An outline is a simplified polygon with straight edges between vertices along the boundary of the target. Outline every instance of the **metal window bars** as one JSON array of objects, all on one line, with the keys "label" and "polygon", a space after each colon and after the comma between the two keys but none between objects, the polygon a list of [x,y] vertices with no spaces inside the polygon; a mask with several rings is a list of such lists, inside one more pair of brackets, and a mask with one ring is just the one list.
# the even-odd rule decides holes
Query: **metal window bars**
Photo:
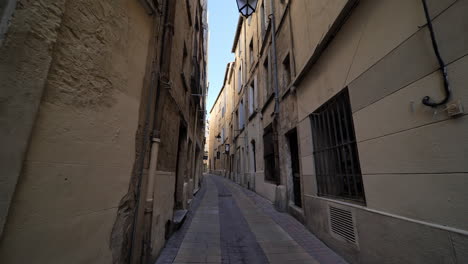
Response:
[{"label": "metal window bars", "polygon": [[346,88],[336,95],[315,111],[310,117],[311,121],[313,141],[315,169],[319,196],[323,196],[354,201],[365,205],[365,197],[360,166],[351,108],[348,89]]}]

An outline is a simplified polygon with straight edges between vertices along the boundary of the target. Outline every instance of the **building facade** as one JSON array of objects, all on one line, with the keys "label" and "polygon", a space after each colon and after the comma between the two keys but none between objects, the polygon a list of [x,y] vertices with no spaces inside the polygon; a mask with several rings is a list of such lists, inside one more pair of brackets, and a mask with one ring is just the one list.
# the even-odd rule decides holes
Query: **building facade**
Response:
[{"label": "building facade", "polygon": [[168,1],[164,0],[86,1],[51,0],[39,1],[6,0],[0,2],[0,186],[0,263],[7,263],[113,263],[146,263],[153,262],[180,220],[173,215],[184,215],[202,180],[204,143],[207,45],[207,4],[205,0]]},{"label": "building facade", "polygon": [[259,0],[255,14],[248,18],[240,18],[232,49],[236,60],[227,66],[224,85],[210,113],[209,168],[211,172],[225,176],[269,199],[280,210],[288,212],[301,221],[322,240],[352,263],[464,263],[468,261],[468,193],[464,190],[468,183],[466,155],[468,122],[463,109],[467,104],[465,84],[467,80],[468,46],[466,41],[468,0],[427,1],[359,0],[315,1]]}]

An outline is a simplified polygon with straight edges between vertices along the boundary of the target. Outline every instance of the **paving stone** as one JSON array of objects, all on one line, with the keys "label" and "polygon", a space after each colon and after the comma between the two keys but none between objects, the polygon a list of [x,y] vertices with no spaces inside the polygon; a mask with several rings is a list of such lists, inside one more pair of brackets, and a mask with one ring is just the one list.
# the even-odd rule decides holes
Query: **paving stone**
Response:
[{"label": "paving stone", "polygon": [[228,264],[265,263],[282,263],[293,264],[297,263],[328,264],[347,264],[344,260],[313,235],[300,223],[290,215],[276,211],[273,206],[268,200],[221,177],[217,176],[207,175],[199,193],[192,203],[192,207],[183,226],[168,242],[156,263],[224,263]]}]

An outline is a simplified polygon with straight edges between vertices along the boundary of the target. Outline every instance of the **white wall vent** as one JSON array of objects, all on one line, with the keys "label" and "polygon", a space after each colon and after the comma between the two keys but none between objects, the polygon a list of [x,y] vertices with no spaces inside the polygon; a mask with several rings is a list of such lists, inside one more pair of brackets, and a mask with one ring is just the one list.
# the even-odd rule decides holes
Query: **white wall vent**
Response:
[{"label": "white wall vent", "polygon": [[350,211],[332,206],[329,206],[329,213],[330,229],[331,233],[334,237],[357,245],[358,241],[356,231],[354,217],[351,211]]}]

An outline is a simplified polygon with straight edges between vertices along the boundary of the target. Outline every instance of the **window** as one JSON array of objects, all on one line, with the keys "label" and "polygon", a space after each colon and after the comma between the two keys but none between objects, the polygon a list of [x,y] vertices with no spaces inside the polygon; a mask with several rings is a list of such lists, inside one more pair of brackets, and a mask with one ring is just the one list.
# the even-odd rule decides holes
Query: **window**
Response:
[{"label": "window", "polygon": [[283,75],[282,77],[283,85],[282,85],[284,90],[286,90],[289,86],[291,82],[291,73],[290,62],[290,58],[289,53],[284,60],[283,63]]},{"label": "window", "polygon": [[239,107],[239,130],[242,130],[245,126],[245,121],[244,117],[245,117],[244,101],[243,98],[240,102]]},{"label": "window", "polygon": [[262,2],[260,9],[260,14],[261,30],[262,38],[264,37],[266,29],[266,19],[267,19],[265,7],[264,2]]},{"label": "window", "polygon": [[254,92],[255,86],[254,88],[253,83],[249,88],[249,96],[248,100],[249,106],[249,116],[253,114],[255,109],[254,108]]},{"label": "window", "polygon": [[191,27],[192,25],[192,21],[191,8],[190,1],[188,0],[185,1],[186,5],[186,10],[189,24],[190,24]]},{"label": "window", "polygon": [[226,108],[226,93],[223,92],[222,96],[221,94],[219,101],[220,100],[219,106],[221,111],[221,117],[224,117],[225,116]]},{"label": "window", "polygon": [[221,142],[223,143],[225,139],[225,130],[223,125],[221,132]]},{"label": "window", "polygon": [[242,48],[242,35],[240,35],[238,41],[238,57],[241,57],[243,51]]},{"label": "window", "polygon": [[365,203],[365,198],[357,147],[352,115],[348,90],[347,88],[332,98],[311,115],[311,122],[313,138],[315,167],[319,195],[350,200]]},{"label": "window", "polygon": [[187,59],[188,54],[187,49],[185,42],[184,40],[183,52],[182,65],[183,72],[184,70],[185,72],[185,67]]},{"label": "window", "polygon": [[249,50],[250,64],[252,68],[255,59],[254,57],[253,42],[253,38],[250,42],[249,46]]},{"label": "window", "polygon": [[238,84],[237,89],[238,93],[240,93],[242,86],[243,81],[242,78],[243,78],[242,75],[242,65],[240,65],[238,71]]},{"label": "window", "polygon": [[[189,161],[193,160],[192,159],[192,144],[193,144],[191,139],[189,139],[188,147],[187,152],[187,156],[186,160]],[[193,178],[193,174],[191,172],[191,168],[186,168],[188,169],[188,173],[185,175],[185,179],[192,178]],[[191,164],[188,164],[189,167],[191,167]]]},{"label": "window", "polygon": [[239,124],[240,122],[238,112],[238,110],[236,110],[235,114],[235,118],[237,122],[238,125],[237,130],[240,130]]},{"label": "window", "polygon": [[253,114],[255,112],[256,108],[256,104],[255,87],[255,82],[254,82],[250,85],[249,90],[249,96],[248,100],[249,104],[249,116]]},{"label": "window", "polygon": [[268,181],[272,182],[279,183],[279,174],[276,168],[275,154],[273,128],[271,124],[269,126],[264,129],[263,141],[264,145],[264,153],[265,175],[265,180]]},{"label": "window", "polygon": [[267,100],[272,93],[271,80],[270,74],[269,63],[268,58],[266,58],[263,65],[264,71],[264,81],[266,94],[266,98]]},{"label": "window", "polygon": [[193,57],[197,56],[196,60],[198,61],[199,56],[198,58],[199,53],[198,44],[199,46],[198,40],[196,36],[196,34],[193,38],[193,48],[191,52],[192,56]]},{"label": "window", "polygon": [[253,163],[252,161],[253,167],[253,172],[254,172],[258,171],[256,169],[256,147],[255,140],[252,140],[251,143],[252,157]]}]

